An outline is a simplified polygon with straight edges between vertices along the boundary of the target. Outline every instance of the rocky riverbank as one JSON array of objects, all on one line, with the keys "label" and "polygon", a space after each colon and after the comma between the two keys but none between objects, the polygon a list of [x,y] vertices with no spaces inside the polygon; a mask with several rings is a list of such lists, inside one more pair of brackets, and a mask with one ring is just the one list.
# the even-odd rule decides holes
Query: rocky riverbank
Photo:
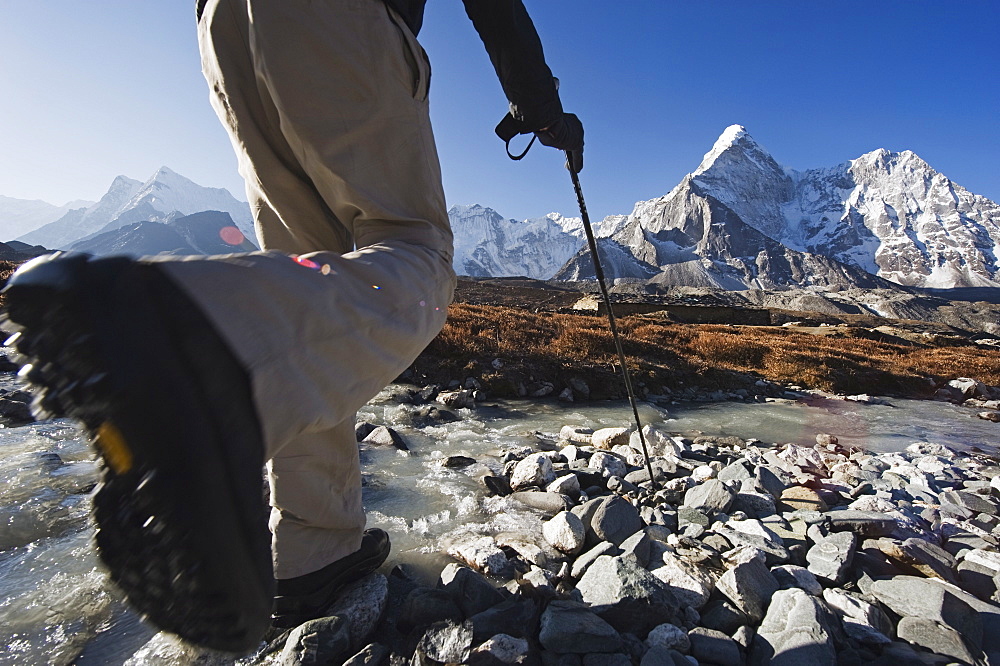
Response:
[{"label": "rocky riverbank", "polygon": [[[354,583],[327,616],[278,637],[245,664],[543,664],[547,665],[840,664],[1000,664],[1000,530],[1000,469],[995,458],[921,443],[899,453],[877,455],[841,447],[835,435],[819,435],[815,446],[775,445],[729,437],[685,438],[647,425],[643,432],[654,477],[651,484],[638,433],[625,428],[583,429],[567,424],[555,443],[504,451],[494,473],[480,477],[482,503],[534,511],[542,528],[475,536],[441,545],[453,560],[431,586],[401,566]],[[400,440],[382,428],[361,427],[369,446],[400,446]],[[159,638],[136,654],[137,661],[170,654]],[[452,456],[439,463],[454,469],[482,469],[466,456]]]}]

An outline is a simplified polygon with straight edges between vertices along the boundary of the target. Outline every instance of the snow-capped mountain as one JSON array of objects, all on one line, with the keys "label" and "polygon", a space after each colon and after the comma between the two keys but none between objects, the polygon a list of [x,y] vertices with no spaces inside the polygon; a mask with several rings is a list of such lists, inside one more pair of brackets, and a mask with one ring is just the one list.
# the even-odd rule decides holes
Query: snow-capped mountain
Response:
[{"label": "snow-capped mountain", "polygon": [[88,201],[73,201],[62,206],[58,206],[39,200],[29,200],[13,198],[0,195],[0,240],[11,240],[59,219],[72,210],[89,206],[95,203]]},{"label": "snow-capped mountain", "polygon": [[[478,277],[523,276],[546,280],[581,249],[585,238],[581,219],[564,217],[556,212],[543,217],[518,221],[504,218],[494,210],[478,205],[464,206],[458,205],[451,208],[448,212],[455,238],[454,268],[458,274]],[[595,230],[595,234],[607,236],[614,232],[624,217],[619,216],[603,221]]]},{"label": "snow-capped mountain", "polygon": [[[946,288],[965,287],[1000,287],[1000,206],[951,182],[910,151],[899,153],[877,150],[835,167],[801,172],[783,167],[740,126],[736,124],[726,129],[695,171],[665,196],[638,204],[616,233],[602,243],[611,259],[605,273],[616,278],[652,275],[651,280],[666,284],[734,289],[800,286],[869,288],[888,285],[884,280],[910,286]],[[555,277],[562,279],[592,278],[591,258],[580,252]]]},{"label": "snow-capped mountain", "polygon": [[96,204],[66,213],[63,217],[19,238],[23,242],[41,245],[51,248],[66,248],[78,241],[97,234],[115,230],[127,224],[149,221],[164,222],[169,219],[204,211],[221,211],[229,214],[238,228],[248,237],[254,237],[252,217],[247,203],[235,199],[226,189],[201,186],[163,166],[144,183],[122,176],[116,177],[108,191]]},{"label": "snow-capped mountain", "polygon": [[694,181],[705,193],[718,199],[749,225],[794,250],[824,255],[903,285],[940,288],[1000,286],[1000,206],[953,183],[911,151],[895,153],[881,148],[836,167],[798,171],[781,167],[740,125],[729,126],[692,176]]}]

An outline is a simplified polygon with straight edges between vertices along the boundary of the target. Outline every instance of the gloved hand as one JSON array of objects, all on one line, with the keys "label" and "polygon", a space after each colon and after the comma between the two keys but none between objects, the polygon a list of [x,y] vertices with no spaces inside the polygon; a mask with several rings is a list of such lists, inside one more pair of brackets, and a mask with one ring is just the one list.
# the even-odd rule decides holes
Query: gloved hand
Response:
[{"label": "gloved hand", "polygon": [[567,168],[576,173],[582,172],[583,165],[584,131],[581,121],[575,114],[564,113],[561,117],[544,129],[535,131],[535,135],[542,144],[562,150],[567,151]]}]

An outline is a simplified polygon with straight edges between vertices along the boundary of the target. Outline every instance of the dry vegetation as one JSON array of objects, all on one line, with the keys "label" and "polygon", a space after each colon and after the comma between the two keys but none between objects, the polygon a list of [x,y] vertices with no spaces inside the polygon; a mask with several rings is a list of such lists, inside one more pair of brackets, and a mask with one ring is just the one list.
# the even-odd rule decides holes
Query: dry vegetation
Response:
[{"label": "dry vegetation", "polygon": [[[634,316],[619,319],[625,353],[637,384],[656,394],[695,386],[707,390],[751,388],[757,378],[843,393],[869,393],[885,395],[927,396],[933,392],[933,383],[965,375],[991,385],[1000,385],[1000,351],[971,346],[923,346],[900,341],[872,339],[866,328],[848,327],[827,335],[812,335],[778,327],[673,324],[650,317]],[[442,383],[471,376],[484,380],[493,396],[508,397],[517,395],[518,385],[547,380],[561,389],[571,377],[581,378],[589,384],[593,398],[623,397],[623,389],[619,374],[617,356],[606,318],[590,315],[564,314],[503,305],[457,303],[451,306],[446,327],[413,365],[418,381]],[[5,282],[17,264],[0,260],[0,286]],[[492,290],[500,302],[513,303],[520,294]],[[550,299],[574,300],[577,295],[555,293]],[[475,297],[481,303],[490,298],[490,292]],[[500,359],[501,367],[494,367],[493,360]]]},{"label": "dry vegetation", "polygon": [[[1000,350],[986,350],[971,346],[930,347],[897,341],[870,339],[862,329],[845,328],[833,335],[816,336],[779,327],[672,324],[638,316],[619,319],[627,360],[638,381],[655,393],[694,385],[708,389],[748,387],[758,378],[842,393],[925,396],[931,393],[935,382],[968,375],[993,386],[1000,384]],[[445,381],[472,375],[486,380],[495,395],[514,395],[518,384],[540,379],[563,385],[570,377],[579,377],[590,383],[595,397],[618,397],[622,391],[617,375],[617,357],[606,319],[597,316],[530,312],[512,307],[454,304],[445,328],[413,367],[425,381]],[[495,358],[503,363],[499,370],[490,365]]]}]

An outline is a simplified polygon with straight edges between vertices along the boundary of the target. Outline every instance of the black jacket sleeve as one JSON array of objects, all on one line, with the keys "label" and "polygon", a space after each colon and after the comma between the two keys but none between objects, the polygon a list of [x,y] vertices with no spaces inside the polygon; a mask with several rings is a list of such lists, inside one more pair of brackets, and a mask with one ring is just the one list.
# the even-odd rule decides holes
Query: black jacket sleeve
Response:
[{"label": "black jacket sleeve", "polygon": [[560,118],[563,112],[552,73],[545,62],[542,46],[534,26],[521,0],[463,0],[466,10],[485,46],[510,105],[512,115],[532,130],[544,129]]}]

